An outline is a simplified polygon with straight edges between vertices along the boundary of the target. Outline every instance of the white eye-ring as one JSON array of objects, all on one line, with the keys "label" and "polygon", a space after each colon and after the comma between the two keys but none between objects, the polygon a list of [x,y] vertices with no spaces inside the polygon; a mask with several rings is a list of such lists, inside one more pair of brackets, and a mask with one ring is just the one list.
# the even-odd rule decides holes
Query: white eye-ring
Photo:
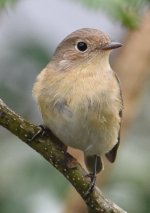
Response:
[{"label": "white eye-ring", "polygon": [[77,44],[75,46],[76,50],[83,53],[87,51],[88,47],[86,42],[82,41],[81,41],[77,42]]}]

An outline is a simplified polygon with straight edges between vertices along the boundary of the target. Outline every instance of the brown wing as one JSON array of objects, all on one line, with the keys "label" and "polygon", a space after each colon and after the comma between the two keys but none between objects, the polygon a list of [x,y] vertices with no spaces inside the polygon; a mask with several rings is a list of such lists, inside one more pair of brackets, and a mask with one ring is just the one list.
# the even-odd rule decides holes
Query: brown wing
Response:
[{"label": "brown wing", "polygon": [[[116,158],[117,152],[120,142],[120,129],[119,129],[117,141],[117,144],[111,149],[113,150],[111,150],[107,153],[106,154],[107,159],[112,163],[114,162]],[[122,114],[122,112],[121,110],[119,114]],[[120,125],[121,127],[121,122]]]},{"label": "brown wing", "polygon": [[[112,163],[114,162],[116,158],[117,152],[120,142],[120,132],[121,126],[122,114],[122,110],[121,108],[119,112],[120,120],[120,126],[118,134],[117,143],[112,149],[113,150],[111,150],[107,153],[106,154],[107,159]],[[120,91],[120,96],[122,104],[123,105],[122,93],[121,92],[120,83],[118,78],[115,72],[114,73],[115,77],[119,85]]]}]

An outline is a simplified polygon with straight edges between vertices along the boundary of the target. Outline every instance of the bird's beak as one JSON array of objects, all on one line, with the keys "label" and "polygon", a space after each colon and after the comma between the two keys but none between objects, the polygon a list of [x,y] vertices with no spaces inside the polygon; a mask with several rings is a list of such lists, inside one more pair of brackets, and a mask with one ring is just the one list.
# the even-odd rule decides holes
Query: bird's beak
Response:
[{"label": "bird's beak", "polygon": [[122,46],[122,44],[117,42],[111,42],[107,44],[106,44],[102,47],[100,48],[103,50],[110,50],[118,48]]}]

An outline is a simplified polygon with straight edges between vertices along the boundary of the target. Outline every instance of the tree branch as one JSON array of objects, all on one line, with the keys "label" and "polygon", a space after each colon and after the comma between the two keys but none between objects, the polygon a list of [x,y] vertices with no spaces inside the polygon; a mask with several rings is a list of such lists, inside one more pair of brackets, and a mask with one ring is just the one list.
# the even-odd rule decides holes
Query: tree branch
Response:
[{"label": "tree branch", "polygon": [[90,183],[89,179],[85,177],[86,175],[85,171],[77,161],[76,159],[66,152],[66,147],[59,139],[55,137],[51,131],[50,131],[43,136],[38,137],[31,141],[32,136],[37,133],[40,129],[36,126],[30,123],[24,119],[8,108],[4,102],[0,98],[0,125],[7,129],[39,153],[50,163],[65,176],[78,192],[81,196],[87,205],[90,213],[127,213],[112,202],[106,199],[101,192],[96,186],[93,191],[88,198],[85,198],[84,195],[88,188]]}]

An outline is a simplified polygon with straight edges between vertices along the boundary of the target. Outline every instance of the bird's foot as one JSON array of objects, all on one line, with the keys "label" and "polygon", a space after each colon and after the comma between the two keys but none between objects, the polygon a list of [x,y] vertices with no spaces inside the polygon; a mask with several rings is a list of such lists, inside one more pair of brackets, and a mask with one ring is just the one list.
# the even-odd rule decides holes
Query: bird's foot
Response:
[{"label": "bird's foot", "polygon": [[87,177],[90,177],[91,181],[89,186],[85,194],[84,193],[85,198],[89,198],[87,197],[93,192],[96,181],[97,166],[98,160],[99,159],[97,155],[95,155],[95,160],[94,165],[93,172],[88,174]]},{"label": "bird's foot", "polygon": [[28,140],[32,141],[38,137],[41,136],[41,137],[45,135],[49,130],[48,128],[42,125],[37,126],[39,127],[39,130],[33,135],[31,139]]},{"label": "bird's foot", "polygon": [[90,173],[85,176],[88,177],[92,180],[91,181],[89,187],[84,195],[86,199],[92,192],[93,192],[96,181],[96,173],[94,172],[95,173]]},{"label": "bird's foot", "polygon": [[92,181],[93,173],[89,173],[85,175],[85,178],[90,178]]}]

